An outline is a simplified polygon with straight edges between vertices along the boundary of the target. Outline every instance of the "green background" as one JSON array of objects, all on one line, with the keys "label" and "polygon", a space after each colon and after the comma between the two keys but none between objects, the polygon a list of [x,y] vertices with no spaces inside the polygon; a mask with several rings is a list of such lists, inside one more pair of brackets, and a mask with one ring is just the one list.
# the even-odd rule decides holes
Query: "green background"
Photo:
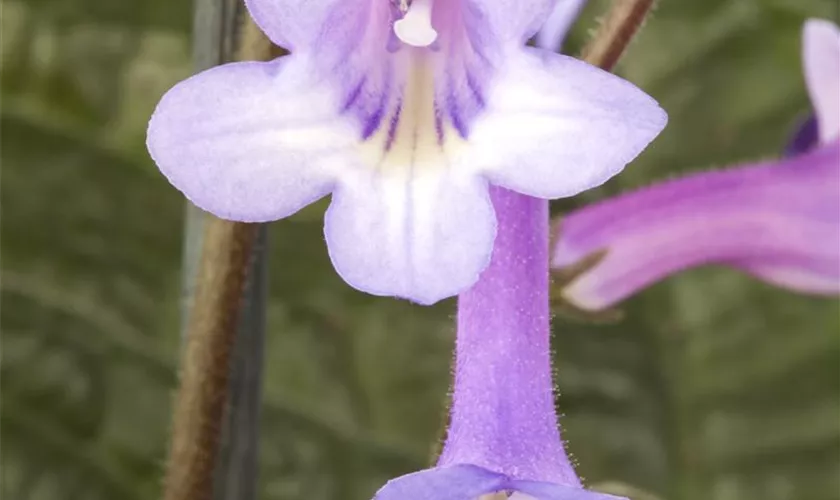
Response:
[{"label": "green background", "polygon": [[[143,147],[146,121],[162,92],[191,73],[191,4],[185,0],[9,0],[2,2],[2,378],[3,498],[8,500],[155,499],[159,491],[178,348],[180,265],[184,200],[158,173]],[[840,498],[840,346],[838,301],[793,295],[722,267],[692,270],[653,287],[625,303],[623,322],[593,326],[556,317],[553,338],[562,423],[579,471],[589,485],[611,491],[635,490],[634,499],[713,500],[827,500]],[[259,486],[261,499],[366,500],[389,477],[424,467],[439,436],[450,368],[453,300],[431,308],[366,296],[345,286],[329,264],[320,227],[323,202],[272,226],[265,385]],[[778,155],[790,130],[809,108],[800,65],[800,30],[805,17],[837,18],[840,9],[833,0],[664,0],[616,70],[656,97],[670,114],[669,128],[642,157],[606,186],[555,206],[560,211],[681,172]],[[580,19],[567,46],[575,54],[607,3],[593,1]]]}]

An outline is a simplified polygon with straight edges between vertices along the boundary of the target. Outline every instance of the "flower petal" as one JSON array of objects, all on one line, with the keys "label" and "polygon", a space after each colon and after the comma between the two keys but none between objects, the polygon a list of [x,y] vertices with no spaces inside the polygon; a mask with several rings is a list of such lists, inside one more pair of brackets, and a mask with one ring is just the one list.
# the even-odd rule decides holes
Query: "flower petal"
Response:
[{"label": "flower petal", "polygon": [[813,106],[818,119],[820,139],[823,144],[840,137],[840,30],[836,25],[829,21],[817,19],[811,19],[805,22],[803,34],[803,59],[805,78]]},{"label": "flower petal", "polygon": [[373,500],[476,500],[479,496],[490,493],[494,493],[503,489],[507,480],[504,476],[473,465],[462,464],[446,467],[433,468],[410,474],[391,480],[379,490]]},{"label": "flower petal", "polygon": [[587,0],[560,0],[556,2],[553,10],[536,36],[536,46],[554,51],[558,50],[572,25],[586,4]]},{"label": "flower petal", "polygon": [[352,23],[356,15],[363,15],[369,11],[374,2],[363,0],[245,0],[246,5],[255,22],[274,43],[289,50],[304,48],[314,45],[318,42],[347,41],[347,36],[353,34],[359,35],[365,27],[364,23]]},{"label": "flower petal", "polygon": [[[482,18],[485,25],[493,34],[493,38],[505,42],[523,43],[537,32],[551,11],[556,0],[466,0]],[[437,0],[442,2],[448,0]]]},{"label": "flower petal", "polygon": [[667,116],[652,98],[627,81],[573,58],[538,50],[526,50],[511,54],[502,74],[498,75],[488,95],[486,113],[477,118],[470,133],[470,162],[484,170],[492,183],[529,195],[542,198],[556,198],[570,196],[599,185],[620,171],[656,137],[666,124]]},{"label": "flower petal", "polygon": [[625,498],[587,490],[582,488],[545,482],[523,481],[514,481],[511,485],[511,489],[539,500],[628,500]]},{"label": "flower petal", "polygon": [[308,80],[305,62],[289,57],[266,63],[236,63],[213,68],[178,84],[163,97],[150,121],[147,140],[149,151],[161,170],[171,182],[198,206],[223,218],[251,222],[275,220],[287,216],[329,193],[332,182],[331,163],[356,144],[358,133],[334,111],[338,108],[327,89]]},{"label": "flower petal", "polygon": [[362,169],[353,171],[343,178],[335,193],[326,217],[325,232],[334,266],[347,282],[359,289],[377,295],[396,295],[423,304],[430,304],[456,294],[472,285],[489,261],[495,233],[495,218],[485,182],[476,177],[452,170],[414,168],[413,164],[403,172],[381,172]]},{"label": "flower petal", "polygon": [[570,267],[588,255],[606,249],[608,254],[602,260],[567,286],[563,296],[584,309],[597,310],[610,306],[668,275],[700,264],[721,263],[734,266],[785,287],[805,292],[828,294],[840,294],[840,140],[829,145],[786,160],[698,174],[652,186],[586,207],[562,219],[551,265],[556,268]]}]

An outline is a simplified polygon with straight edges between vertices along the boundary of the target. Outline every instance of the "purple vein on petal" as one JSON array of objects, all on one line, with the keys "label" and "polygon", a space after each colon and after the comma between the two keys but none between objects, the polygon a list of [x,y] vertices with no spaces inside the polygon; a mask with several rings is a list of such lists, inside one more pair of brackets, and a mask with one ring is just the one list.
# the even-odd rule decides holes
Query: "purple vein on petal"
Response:
[{"label": "purple vein on petal", "polygon": [[390,151],[396,137],[397,128],[399,124],[399,120],[402,112],[402,101],[400,101],[395,105],[395,110],[389,122],[389,126],[388,131],[386,142],[384,148],[385,152]]}]

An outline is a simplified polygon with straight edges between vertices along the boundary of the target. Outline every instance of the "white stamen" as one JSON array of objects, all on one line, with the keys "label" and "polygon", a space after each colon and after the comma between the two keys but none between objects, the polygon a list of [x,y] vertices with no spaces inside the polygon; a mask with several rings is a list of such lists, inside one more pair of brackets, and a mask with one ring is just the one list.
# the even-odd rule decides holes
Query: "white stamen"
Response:
[{"label": "white stamen", "polygon": [[437,38],[437,33],[432,26],[431,21],[432,4],[433,0],[413,0],[403,18],[394,23],[394,31],[398,38],[405,43],[417,47],[426,47],[432,44]]}]

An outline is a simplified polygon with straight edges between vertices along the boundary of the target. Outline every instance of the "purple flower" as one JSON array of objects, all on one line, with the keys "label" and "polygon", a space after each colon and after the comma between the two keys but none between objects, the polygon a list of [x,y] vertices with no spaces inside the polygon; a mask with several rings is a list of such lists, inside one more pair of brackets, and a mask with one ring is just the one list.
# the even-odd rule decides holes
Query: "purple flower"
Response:
[{"label": "purple flower", "polygon": [[555,2],[551,0],[246,0],[252,16],[271,39],[292,53],[275,61],[228,64],[206,71],[178,84],[163,97],[149,124],[148,148],[163,174],[197,206],[224,218],[257,223],[284,218],[332,192],[332,201],[326,215],[325,230],[330,256],[338,272],[353,286],[371,294],[403,296],[420,303],[432,303],[470,287],[488,263],[497,227],[487,184],[542,198],[570,196],[605,182],[638,154],[665,127],[666,115],[653,99],[628,82],[575,59],[523,46]]},{"label": "purple flower", "polygon": [[514,493],[511,499],[564,500],[608,500],[617,497],[588,491],[583,488],[564,449],[555,412],[549,340],[548,203],[544,201],[497,188],[491,188],[491,195],[499,220],[499,231],[490,265],[474,287],[459,296],[458,309],[455,383],[447,438],[436,467],[392,480],[377,493],[374,500],[484,500],[508,498],[505,493]]},{"label": "purple flower", "polygon": [[784,159],[691,175],[626,194],[584,208],[563,218],[559,224],[557,244],[553,250],[552,266],[560,270],[577,268],[586,258],[605,252],[601,257],[590,260],[591,267],[567,282],[563,292],[566,300],[584,309],[597,310],[609,307],[649,285],[679,271],[702,264],[717,263],[732,266],[774,284],[799,291],[820,294],[840,294],[840,30],[828,21],[810,20],[805,24],[803,49],[805,78],[816,116],[816,122],[806,123],[789,150],[795,154]]}]

